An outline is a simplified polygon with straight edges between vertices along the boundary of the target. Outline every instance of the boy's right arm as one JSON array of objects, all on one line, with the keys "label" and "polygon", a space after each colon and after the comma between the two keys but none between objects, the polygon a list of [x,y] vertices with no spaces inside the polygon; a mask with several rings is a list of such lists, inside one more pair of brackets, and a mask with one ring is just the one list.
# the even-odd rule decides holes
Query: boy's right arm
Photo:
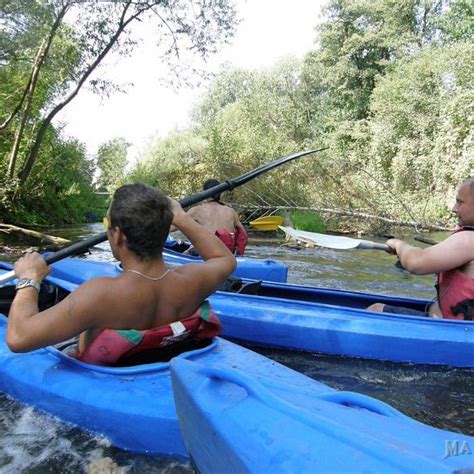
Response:
[{"label": "boy's right arm", "polygon": [[171,200],[173,213],[174,215],[172,224],[185,234],[200,255],[205,261],[204,265],[199,265],[200,278],[205,286],[212,292],[221,283],[235,270],[236,264],[235,258],[226,247],[218,238],[205,228],[199,224],[189,215],[184,212],[177,201]]},{"label": "boy's right arm", "polygon": [[110,278],[97,278],[84,283],[63,300],[52,307],[40,312],[37,305],[38,297],[37,290],[30,288],[19,290],[13,301],[8,320],[7,331],[7,344],[13,352],[27,352],[54,344],[71,338],[80,334],[87,329],[95,327],[105,327],[112,321],[116,314],[115,301],[111,289]]}]

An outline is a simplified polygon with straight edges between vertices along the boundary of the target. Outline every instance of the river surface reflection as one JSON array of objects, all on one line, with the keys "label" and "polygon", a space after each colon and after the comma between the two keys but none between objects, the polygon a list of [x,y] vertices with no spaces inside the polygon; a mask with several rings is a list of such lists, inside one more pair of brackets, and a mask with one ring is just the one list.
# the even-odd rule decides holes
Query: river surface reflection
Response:
[{"label": "river surface reflection", "polygon": [[[337,389],[356,391],[383,400],[418,420],[439,427],[474,435],[474,406],[471,399],[474,389],[474,370],[434,367],[361,360],[253,347],[256,351]],[[127,467],[129,472],[192,472],[192,466],[186,461],[167,457],[154,458],[132,455],[112,447],[107,441],[90,435],[0,395],[0,472],[85,472],[90,462],[106,456],[111,457],[118,465]],[[247,254],[257,258],[271,258],[285,262],[289,268],[289,282],[308,285],[368,292],[416,296],[430,298],[434,295],[434,278],[430,276],[421,277],[408,274],[394,266],[394,257],[377,250],[360,250],[338,251],[326,249],[291,249],[281,245],[284,241],[253,236]],[[84,238],[102,231],[101,225],[92,224],[87,226],[54,229],[49,233],[75,240]],[[93,249],[85,258],[108,261],[113,261],[109,246],[105,243]],[[440,240],[441,236],[431,237]]]}]

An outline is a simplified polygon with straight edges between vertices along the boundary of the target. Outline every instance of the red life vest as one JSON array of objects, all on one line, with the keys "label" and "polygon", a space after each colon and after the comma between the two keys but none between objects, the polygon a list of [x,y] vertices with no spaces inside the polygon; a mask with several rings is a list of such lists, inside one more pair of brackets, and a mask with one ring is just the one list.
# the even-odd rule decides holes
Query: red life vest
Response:
[{"label": "red life vest", "polygon": [[209,304],[208,301],[204,301],[198,309],[188,318],[148,330],[138,330],[130,329],[126,330],[104,329],[99,333],[87,347],[84,352],[76,356],[77,359],[90,364],[108,366],[116,364],[119,360],[123,360],[140,352],[167,346],[186,340],[194,340],[198,341],[216,336],[221,332],[222,326]]},{"label": "red life vest", "polygon": [[246,246],[248,242],[248,238],[247,234],[245,230],[242,226],[237,226],[234,234],[230,232],[225,228],[216,229],[215,234],[227,247],[233,254],[242,255],[244,254]]},{"label": "red life vest", "polygon": [[[448,271],[440,272],[438,276],[438,282],[437,286],[438,294],[438,303],[444,318],[462,320],[472,320],[472,316],[474,308],[474,278],[469,277],[458,269],[453,269]],[[474,229],[464,227],[457,230],[456,232],[466,231]]]}]

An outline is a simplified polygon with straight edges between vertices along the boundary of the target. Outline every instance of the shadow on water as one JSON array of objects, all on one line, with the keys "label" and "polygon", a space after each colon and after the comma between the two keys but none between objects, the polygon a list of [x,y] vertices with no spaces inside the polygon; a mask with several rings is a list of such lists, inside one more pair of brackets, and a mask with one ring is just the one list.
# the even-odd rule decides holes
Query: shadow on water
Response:
[{"label": "shadow on water", "polygon": [[[264,348],[250,347],[258,352],[336,389],[355,391],[380,399],[419,421],[441,428],[474,435],[474,403],[471,398],[474,391],[474,370],[404,364],[346,358]],[[163,472],[184,473],[193,472],[191,464],[176,458],[137,456],[112,447],[106,440],[90,436],[82,431],[25,407],[0,395],[0,472],[85,472],[89,463],[106,456],[111,458],[120,466],[128,467],[128,472]],[[284,241],[273,239],[250,240],[248,256],[259,258],[272,258],[286,263],[289,268],[289,282],[308,285],[368,292],[405,295],[429,298],[434,294],[432,277],[413,276],[394,267],[395,258],[381,251],[310,249],[296,250],[281,246]],[[99,223],[85,226],[53,229],[49,233],[74,240],[82,239],[103,231]],[[84,258],[114,262],[108,243],[102,243]]]}]

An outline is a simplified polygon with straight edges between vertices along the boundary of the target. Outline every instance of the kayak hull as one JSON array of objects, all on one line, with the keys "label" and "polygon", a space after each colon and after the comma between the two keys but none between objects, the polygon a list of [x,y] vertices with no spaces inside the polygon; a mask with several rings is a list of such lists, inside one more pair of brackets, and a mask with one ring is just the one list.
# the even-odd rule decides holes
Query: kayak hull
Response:
[{"label": "kayak hull", "polygon": [[[240,341],[272,347],[371,359],[462,367],[474,367],[474,322],[368,312],[365,308],[372,303],[376,302],[422,310],[429,304],[428,300],[368,294],[339,290],[333,290],[270,282],[263,282],[258,295],[251,295],[217,292],[209,298],[214,309],[224,326],[222,335]],[[99,275],[116,276],[120,270],[114,264],[76,259],[66,259],[53,265],[53,276],[78,284]]]},{"label": "kayak hull", "polygon": [[199,472],[203,474],[220,472],[233,473],[341,472],[432,473],[452,472],[457,469],[468,469],[474,465],[474,458],[465,451],[464,456],[448,456],[447,442],[468,447],[473,445],[474,438],[436,429],[415,421],[378,400],[351,392],[325,392],[308,390],[302,391],[290,383],[270,383],[236,369],[220,369],[184,359],[173,359],[171,363],[172,384],[178,417],[185,444]]},{"label": "kayak hull", "polygon": [[[218,292],[210,298],[211,304],[224,325],[223,336],[252,344],[369,359],[460,367],[474,367],[474,326],[472,322],[369,312],[362,308],[344,306],[344,300],[356,305],[364,295],[339,292],[340,303],[336,305],[312,301],[325,301],[327,296],[334,297],[339,293],[332,290],[314,289],[313,294],[307,294],[307,301],[248,295],[230,294]],[[406,299],[391,297],[376,297],[372,294],[372,302],[377,301],[402,306]],[[288,290],[288,284],[282,290]]]},{"label": "kayak hull", "polygon": [[[0,390],[15,399],[33,406],[62,420],[73,424],[94,434],[106,437],[117,447],[133,452],[147,454],[165,454],[187,456],[177,420],[171,386],[169,363],[158,363],[126,368],[113,368],[93,366],[73,359],[52,348],[43,349],[24,354],[11,353],[5,343],[6,318],[0,314]],[[211,345],[205,348],[181,354],[178,358],[183,357],[198,360],[205,365],[223,367],[237,366],[259,377],[268,377],[275,380],[281,380],[297,378],[302,387],[309,382],[316,390],[326,392],[330,389],[274,362],[249,350],[219,338],[215,338]]]}]

